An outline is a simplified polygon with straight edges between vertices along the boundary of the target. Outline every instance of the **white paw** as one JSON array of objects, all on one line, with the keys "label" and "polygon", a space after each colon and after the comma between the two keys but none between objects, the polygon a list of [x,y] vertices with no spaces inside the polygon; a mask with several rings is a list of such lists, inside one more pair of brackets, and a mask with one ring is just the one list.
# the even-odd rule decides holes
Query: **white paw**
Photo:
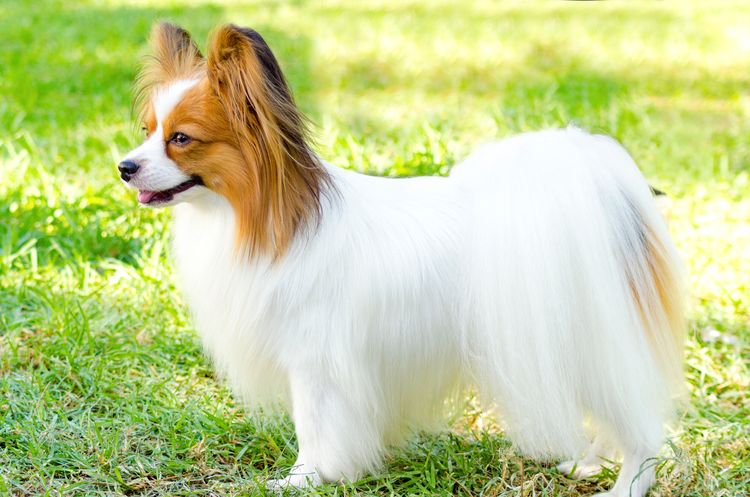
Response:
[{"label": "white paw", "polygon": [[316,470],[303,471],[299,468],[295,468],[288,476],[282,479],[274,479],[266,481],[266,488],[275,492],[280,493],[288,489],[305,488],[318,486],[322,484],[322,480]]},{"label": "white paw", "polygon": [[587,479],[600,473],[602,469],[602,466],[598,464],[588,464],[578,461],[572,460],[570,461],[566,461],[557,465],[558,471],[574,479]]}]

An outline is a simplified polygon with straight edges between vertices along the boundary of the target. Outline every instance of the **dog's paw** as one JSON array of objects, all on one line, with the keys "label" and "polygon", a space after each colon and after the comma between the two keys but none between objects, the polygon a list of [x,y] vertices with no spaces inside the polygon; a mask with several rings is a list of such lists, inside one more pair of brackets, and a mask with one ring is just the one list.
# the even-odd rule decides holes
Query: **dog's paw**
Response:
[{"label": "dog's paw", "polygon": [[[575,479],[584,479],[592,477],[600,473],[602,469],[602,465],[596,464],[587,464],[580,461],[570,460],[572,461],[566,461],[557,465],[557,470],[569,477]],[[599,494],[603,496],[606,494]]]},{"label": "dog's paw", "polygon": [[266,481],[266,488],[280,494],[286,490],[301,489],[322,485],[322,480],[316,471],[311,472],[305,472],[293,473],[286,477],[281,479],[274,479]]}]

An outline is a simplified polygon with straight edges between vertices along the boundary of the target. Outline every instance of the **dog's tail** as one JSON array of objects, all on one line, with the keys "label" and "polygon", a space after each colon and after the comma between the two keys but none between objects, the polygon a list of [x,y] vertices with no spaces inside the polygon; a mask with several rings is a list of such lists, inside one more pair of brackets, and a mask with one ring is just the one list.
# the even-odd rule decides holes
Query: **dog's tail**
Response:
[{"label": "dog's tail", "polygon": [[[656,193],[646,183],[624,148],[610,138],[594,136],[600,162],[612,179],[597,178],[600,202],[609,220],[611,247],[618,263],[622,294],[627,302],[629,320],[643,344],[641,348],[650,352],[650,360],[636,361],[634,365],[650,372],[634,375],[636,391],[626,402],[602,394],[592,399],[591,411],[604,426],[601,432],[614,434],[617,445],[624,457],[622,469],[614,488],[628,487],[631,495],[644,495],[655,479],[654,468],[646,463],[657,455],[663,443],[663,423],[674,415],[674,404],[670,398],[683,393],[683,351],[686,328],[684,306],[685,296],[683,272],[678,254],[671,241],[666,224],[653,197]],[[642,404],[631,409],[633,402]],[[656,398],[648,399],[655,392]]]},{"label": "dog's tail", "polygon": [[[604,180],[605,187],[599,190],[605,215],[609,222],[611,243],[626,297],[630,296],[629,306],[635,330],[645,335],[645,344],[650,352],[655,370],[636,383],[643,396],[643,406],[632,411],[629,415],[642,418],[638,421],[600,411],[598,415],[609,419],[611,427],[622,442],[657,450],[661,440],[650,432],[656,427],[647,420],[655,415],[662,421],[668,421],[674,414],[674,403],[668,400],[684,396],[684,344],[686,332],[685,303],[686,292],[684,272],[680,258],[669,235],[667,225],[651,190],[647,185],[628,153],[615,140],[595,135],[592,139],[601,148],[599,156],[611,160],[606,168],[612,180]],[[650,391],[663,399],[663,403],[657,398],[653,404],[647,400]],[[648,368],[648,360],[638,366]],[[652,409],[661,404],[660,413]],[[639,399],[634,396],[629,402]]]},{"label": "dog's tail", "polygon": [[641,321],[654,356],[673,389],[677,392],[682,391],[683,381],[683,353],[686,327],[684,303],[684,278],[680,261],[667,232],[665,224],[660,217],[655,215],[651,206],[641,206],[630,204],[630,213],[626,213],[633,222],[632,232],[629,236],[636,239],[626,240],[618,246],[624,251],[620,255],[622,264],[625,269],[629,287]]},{"label": "dog's tail", "polygon": [[683,355],[686,330],[685,307],[685,283],[684,272],[680,258],[670,238],[666,224],[654,197],[664,193],[646,185],[631,158],[619,143],[606,136],[594,136],[605,155],[628,167],[612,167],[609,172],[617,176],[619,194],[602,202],[608,208],[607,216],[613,220],[614,245],[619,264],[623,269],[634,304],[653,355],[665,378],[675,394],[681,393],[684,387],[683,370]]}]

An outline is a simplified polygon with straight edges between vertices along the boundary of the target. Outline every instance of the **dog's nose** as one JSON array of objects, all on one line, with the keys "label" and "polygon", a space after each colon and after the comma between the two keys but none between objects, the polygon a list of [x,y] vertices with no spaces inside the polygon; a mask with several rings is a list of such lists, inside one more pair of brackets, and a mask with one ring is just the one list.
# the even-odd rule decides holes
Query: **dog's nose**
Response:
[{"label": "dog's nose", "polygon": [[118,165],[118,169],[120,173],[121,178],[125,181],[129,181],[132,177],[139,169],[140,165],[134,162],[129,160],[125,160]]}]

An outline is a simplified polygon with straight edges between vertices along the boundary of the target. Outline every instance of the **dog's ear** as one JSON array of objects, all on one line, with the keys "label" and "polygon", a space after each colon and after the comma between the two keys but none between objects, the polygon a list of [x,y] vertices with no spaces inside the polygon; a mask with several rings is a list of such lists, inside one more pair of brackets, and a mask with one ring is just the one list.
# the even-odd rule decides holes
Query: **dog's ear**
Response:
[{"label": "dog's ear", "polygon": [[201,64],[203,57],[187,31],[180,27],[165,21],[154,25],[150,39],[153,57],[154,70],[159,73],[156,78],[162,82],[180,78],[187,78],[193,75]]},{"label": "dog's ear", "polygon": [[187,31],[173,24],[162,22],[154,25],[151,32],[150,43],[152,54],[146,60],[137,76],[134,91],[134,108],[138,116],[138,121],[143,122],[148,114],[148,105],[153,89],[171,80],[197,77],[203,65],[203,57]]},{"label": "dog's ear", "polygon": [[[209,45],[207,60],[207,74],[213,89],[220,97],[230,120],[239,127],[258,126],[267,131],[293,132],[302,130],[302,120],[299,114],[279,65],[265,40],[254,30],[233,25],[226,25],[217,30]],[[293,122],[285,123],[286,118],[291,118]]]},{"label": "dog's ear", "polygon": [[[255,191],[243,204],[248,211],[243,217],[249,221],[240,230],[240,236],[246,239],[252,251],[269,250],[277,256],[283,253],[300,225],[319,214],[321,193],[329,177],[306,141],[306,120],[297,108],[278,63],[266,42],[256,31],[227,24],[216,31],[209,45],[206,61],[206,73],[211,87],[221,103],[228,122],[238,140],[238,146],[244,158],[249,182]],[[240,211],[239,216],[242,225],[243,215]]]}]

